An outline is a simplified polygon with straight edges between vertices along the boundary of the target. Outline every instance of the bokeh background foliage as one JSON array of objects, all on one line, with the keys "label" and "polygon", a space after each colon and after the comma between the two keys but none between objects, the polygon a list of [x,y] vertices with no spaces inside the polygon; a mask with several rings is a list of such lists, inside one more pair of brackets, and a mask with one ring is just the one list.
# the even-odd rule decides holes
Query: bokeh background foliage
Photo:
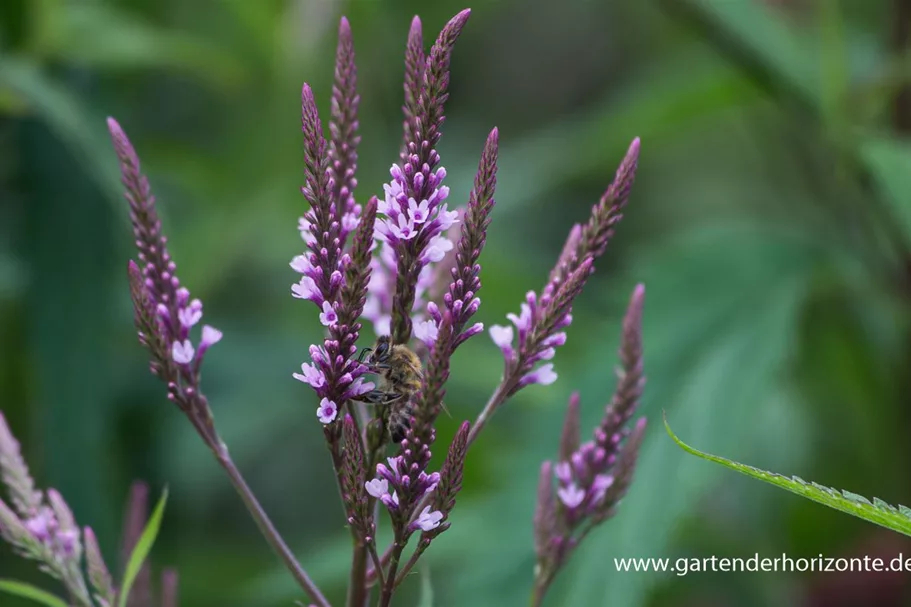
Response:
[{"label": "bokeh background foliage", "polygon": [[[557,356],[558,383],[528,390],[497,415],[470,456],[453,530],[436,542],[427,559],[437,605],[523,605],[531,578],[530,522],[539,461],[554,454],[564,404],[572,388],[582,390],[584,420],[593,425],[612,389],[620,312],[634,281],[646,282],[646,412],[652,421],[634,486],[615,521],[593,534],[548,598],[553,605],[827,605],[906,604],[908,576],[884,574],[618,574],[613,557],[711,556],[911,555],[906,539],[687,456],[674,446],[658,423],[663,408],[680,437],[703,450],[896,503],[911,503],[908,442],[911,347],[911,104],[910,3],[821,0],[479,0],[454,56],[451,97],[441,150],[456,200],[465,200],[485,134],[495,124],[501,130],[500,188],[484,264],[481,321],[499,323],[529,288],[540,288],[571,224],[584,219],[634,135],[643,139],[639,176],[626,219],[577,307],[568,345]],[[451,2],[240,0],[5,0],[0,15],[0,405],[23,442],[37,477],[64,492],[81,522],[94,525],[106,551],[114,553],[122,504],[131,478],[171,487],[172,496],[153,562],[179,567],[184,605],[287,605],[296,596],[293,584],[268,551],[218,467],[151,377],[133,333],[124,269],[132,247],[103,116],[116,115],[131,136],[153,183],[183,281],[207,303],[207,318],[227,335],[210,356],[206,383],[223,435],[277,523],[333,599],[343,597],[348,547],[310,392],[290,377],[319,331],[313,311],[290,297],[288,260],[302,247],[295,220],[303,212],[298,92],[310,81],[326,117],[338,17],[352,21],[360,71],[362,141],[358,197],[378,192],[399,145],[402,59],[409,18],[420,12],[428,40],[462,4]],[[499,352],[486,338],[475,338],[458,352],[440,439],[447,443],[461,419],[475,416],[500,375]],[[1,575],[37,581],[38,575],[3,549]],[[421,582],[416,574],[408,588],[415,603]]]}]

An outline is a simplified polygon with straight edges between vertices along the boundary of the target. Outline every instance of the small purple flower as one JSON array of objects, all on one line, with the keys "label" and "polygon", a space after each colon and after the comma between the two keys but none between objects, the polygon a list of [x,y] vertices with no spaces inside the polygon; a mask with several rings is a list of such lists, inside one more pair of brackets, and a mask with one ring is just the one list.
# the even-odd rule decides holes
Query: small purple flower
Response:
[{"label": "small purple flower", "polygon": [[307,363],[303,363],[301,366],[303,373],[293,373],[292,376],[299,381],[308,384],[314,388],[320,388],[324,386],[326,382],[325,374],[315,365],[311,365]]},{"label": "small purple flower", "polygon": [[202,331],[200,346],[201,351],[219,342],[223,338],[223,333],[219,330],[208,325],[204,325]]},{"label": "small purple flower", "polygon": [[351,212],[349,212],[342,215],[342,230],[346,233],[350,233],[356,230],[360,222],[360,218],[358,214]]},{"label": "small purple flower", "polygon": [[564,484],[570,484],[572,477],[572,469],[570,463],[565,461],[557,463],[554,467],[554,472],[557,479]]},{"label": "small purple flower", "polygon": [[592,484],[592,490],[593,494],[592,501],[594,505],[599,505],[603,500],[607,491],[614,483],[614,477],[611,475],[597,474]]},{"label": "small purple flower", "polygon": [[501,349],[506,359],[511,359],[514,354],[512,344],[514,337],[513,327],[500,325],[492,325],[489,330],[492,341]]},{"label": "small purple flower", "polygon": [[312,300],[320,298],[320,292],[314,280],[309,276],[303,276],[298,283],[291,285],[292,296],[299,299]]},{"label": "small purple flower", "polygon": [[296,255],[290,263],[290,267],[297,272],[305,275],[309,273],[314,269],[307,255]]},{"label": "small purple flower", "polygon": [[415,323],[413,327],[413,333],[415,337],[431,347],[438,337],[439,329],[437,323],[431,319],[421,322]]},{"label": "small purple flower", "polygon": [[386,224],[390,234],[400,240],[409,240],[413,238],[417,235],[418,231],[415,226],[414,222],[403,214],[399,214],[396,224],[389,220]]},{"label": "small purple flower", "polygon": [[194,299],[187,307],[181,308],[178,312],[179,321],[184,328],[189,329],[196,325],[201,320],[203,313],[203,309],[202,302],[198,299]]},{"label": "small purple flower", "polygon": [[412,222],[415,224],[422,224],[428,219],[429,213],[429,202],[425,200],[418,204],[413,197],[408,199],[408,213]]},{"label": "small purple flower", "polygon": [[326,398],[323,398],[320,403],[317,413],[320,422],[326,425],[332,422],[336,419],[338,412],[338,408],[336,403]]},{"label": "small purple flower", "polygon": [[53,512],[49,507],[42,506],[36,515],[24,521],[24,526],[32,535],[37,540],[42,543],[46,543],[50,541],[57,529],[58,525]]},{"label": "small purple flower", "polygon": [[373,382],[365,381],[363,377],[359,377],[351,383],[348,389],[350,396],[349,398],[354,398],[367,393],[375,389],[375,385]]},{"label": "small purple flower", "polygon": [[[555,382],[558,377],[555,371],[553,370],[554,366],[552,363],[548,363],[529,373],[522,378],[519,383],[520,386],[525,386],[533,384],[549,385]],[[553,356],[553,350],[550,348],[551,356]]]},{"label": "small purple flower", "polygon": [[338,316],[332,304],[328,301],[324,301],[322,305],[322,311],[319,316],[320,322],[325,326],[334,326],[338,321]]},{"label": "small purple flower", "polygon": [[369,495],[375,498],[379,499],[388,494],[389,492],[389,485],[387,480],[383,479],[374,479],[365,483],[365,487]]},{"label": "small purple flower", "polygon": [[305,243],[309,245],[315,242],[316,239],[312,231],[310,221],[304,217],[300,217],[299,220],[299,224],[298,228],[302,239]]},{"label": "small purple flower", "polygon": [[413,524],[413,528],[419,528],[423,531],[428,532],[438,527],[443,517],[443,513],[436,511],[430,512],[430,506],[426,506],[421,512]]},{"label": "small purple flower", "polygon": [[427,248],[421,256],[421,260],[423,264],[432,263],[436,263],[440,261],[445,257],[446,253],[453,249],[454,245],[445,235],[440,234],[432,238]]},{"label": "small purple flower", "polygon": [[562,487],[557,490],[557,494],[560,499],[569,509],[573,509],[579,506],[584,501],[586,494],[585,490],[579,487],[574,482],[565,487]]},{"label": "small purple flower", "polygon": [[186,339],[181,342],[174,342],[172,346],[172,357],[174,361],[179,364],[188,364],[193,360],[195,353],[194,348],[190,340]]}]

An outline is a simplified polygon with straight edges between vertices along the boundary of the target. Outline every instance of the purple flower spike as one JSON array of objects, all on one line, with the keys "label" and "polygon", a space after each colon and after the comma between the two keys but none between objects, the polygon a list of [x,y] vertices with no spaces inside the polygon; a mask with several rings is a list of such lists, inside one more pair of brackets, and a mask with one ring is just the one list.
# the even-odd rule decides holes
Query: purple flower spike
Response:
[{"label": "purple flower spike", "polygon": [[483,325],[475,325],[464,331],[465,326],[480,306],[480,300],[477,295],[481,287],[479,259],[486,241],[486,235],[491,219],[490,215],[495,204],[494,196],[496,184],[498,149],[498,129],[494,128],[489,135],[483,151],[465,215],[465,222],[458,245],[457,262],[452,275],[453,279],[448,292],[444,297],[444,303],[452,314],[454,335],[452,347],[453,351],[470,336],[478,333],[483,329]]},{"label": "purple flower spike", "polygon": [[[333,100],[333,140],[328,153],[312,92],[308,85],[304,85],[302,97],[302,119],[304,135],[306,185],[302,190],[311,207],[300,223],[309,232],[307,253],[292,260],[292,268],[304,274],[300,284],[292,287],[295,296],[313,301],[319,306],[319,322],[328,328],[329,334],[321,346],[310,346],[312,364],[304,363],[301,374],[294,374],[295,378],[311,386],[321,400],[317,418],[325,425],[332,424],[346,401],[373,388],[361,378],[367,369],[353,359],[361,326],[359,319],[365,304],[371,274],[370,261],[378,202],[373,196],[363,211],[355,207],[349,190],[345,204],[346,212],[357,212],[358,217],[349,252],[343,253],[343,233],[332,198],[343,195],[345,187],[333,194],[334,179],[329,176],[336,170],[339,176],[349,175],[349,185],[353,187],[353,171],[356,158],[353,115],[357,98],[353,91],[354,81],[353,53],[347,20],[341,25],[335,94]],[[336,450],[339,434],[335,430],[329,436],[331,448]]]},{"label": "purple flower spike", "polygon": [[189,333],[203,318],[203,303],[198,299],[192,299],[189,290],[182,286],[176,274],[176,265],[169,254],[147,178],[141,173],[139,159],[132,145],[116,120],[108,117],[108,126],[120,164],[140,263],[142,267],[131,261],[128,266],[130,290],[140,342],[148,348],[151,357],[150,370],[168,385],[168,397],[195,419],[194,424],[203,434],[210,433],[211,413],[199,387],[202,359],[207,349],[222,338],[221,332],[207,325],[203,327],[201,341],[195,346]]},{"label": "purple flower spike", "polygon": [[577,392],[570,399],[557,463],[546,462],[542,465],[537,507],[534,521],[535,541],[537,557],[535,592],[539,599],[585,535],[594,527],[614,515],[632,480],[647,421],[642,417],[630,430],[627,425],[638,405],[644,385],[641,329],[644,287],[638,284],[633,293],[624,320],[620,351],[621,367],[618,371],[618,384],[612,399],[606,408],[604,419],[594,432],[594,440],[579,445],[579,400]]},{"label": "purple flower spike", "polygon": [[[444,120],[443,106],[448,94],[450,57],[455,43],[470,13],[466,10],[455,16],[442,30],[427,59],[415,115],[413,119],[414,130],[403,154],[402,165],[393,165],[391,171],[392,181],[384,187],[385,199],[378,210],[385,216],[378,224],[378,236],[394,249],[397,265],[396,289],[393,300],[391,331],[395,343],[406,343],[411,339],[412,327],[411,313],[415,301],[418,278],[425,265],[435,258],[439,260],[447,247],[441,244],[442,233],[455,223],[458,214],[449,210],[444,202],[450,190],[441,183],[447,172],[439,164],[441,159],[435,148],[441,136],[440,129]],[[409,96],[414,90],[406,79],[406,123],[410,121]],[[414,215],[409,209],[426,209],[427,218],[416,224]],[[414,57],[409,49],[408,58]]]},{"label": "purple flower spike", "polygon": [[9,492],[13,506],[22,517],[32,516],[42,506],[42,494],[35,489],[35,485],[25,461],[22,456],[19,444],[13,435],[2,413],[0,413],[0,478]]}]

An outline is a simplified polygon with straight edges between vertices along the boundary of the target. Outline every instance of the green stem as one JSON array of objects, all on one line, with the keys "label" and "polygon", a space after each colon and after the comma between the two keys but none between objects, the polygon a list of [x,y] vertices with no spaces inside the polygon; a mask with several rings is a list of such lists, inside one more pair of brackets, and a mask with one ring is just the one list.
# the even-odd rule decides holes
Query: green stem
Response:
[{"label": "green stem", "polygon": [[404,548],[404,544],[399,534],[397,534],[394,542],[390,565],[386,577],[386,582],[383,587],[379,607],[389,607],[396,584],[396,575],[401,555]]},{"label": "green stem", "polygon": [[348,607],[364,607],[367,600],[366,582],[367,548],[355,538],[351,569],[349,579],[348,598],[347,603]]},{"label": "green stem", "polygon": [[295,557],[269,518],[230,457],[226,446],[219,442],[214,450],[218,461],[227,473],[231,481],[264,537],[289,570],[303,591],[320,607],[332,607],[317,586],[297,561]]}]

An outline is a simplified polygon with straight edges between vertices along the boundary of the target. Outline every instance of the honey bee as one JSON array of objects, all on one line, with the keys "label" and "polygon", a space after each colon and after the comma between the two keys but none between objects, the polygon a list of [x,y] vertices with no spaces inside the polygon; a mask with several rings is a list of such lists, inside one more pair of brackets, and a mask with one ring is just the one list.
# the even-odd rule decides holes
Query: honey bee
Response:
[{"label": "honey bee", "polygon": [[403,440],[410,426],[413,413],[413,397],[421,390],[423,377],[422,365],[418,356],[405,345],[392,343],[390,336],[380,336],[373,347],[362,350],[358,359],[380,378],[379,387],[356,398],[362,402],[386,407],[385,421],[391,441],[398,444]]}]

